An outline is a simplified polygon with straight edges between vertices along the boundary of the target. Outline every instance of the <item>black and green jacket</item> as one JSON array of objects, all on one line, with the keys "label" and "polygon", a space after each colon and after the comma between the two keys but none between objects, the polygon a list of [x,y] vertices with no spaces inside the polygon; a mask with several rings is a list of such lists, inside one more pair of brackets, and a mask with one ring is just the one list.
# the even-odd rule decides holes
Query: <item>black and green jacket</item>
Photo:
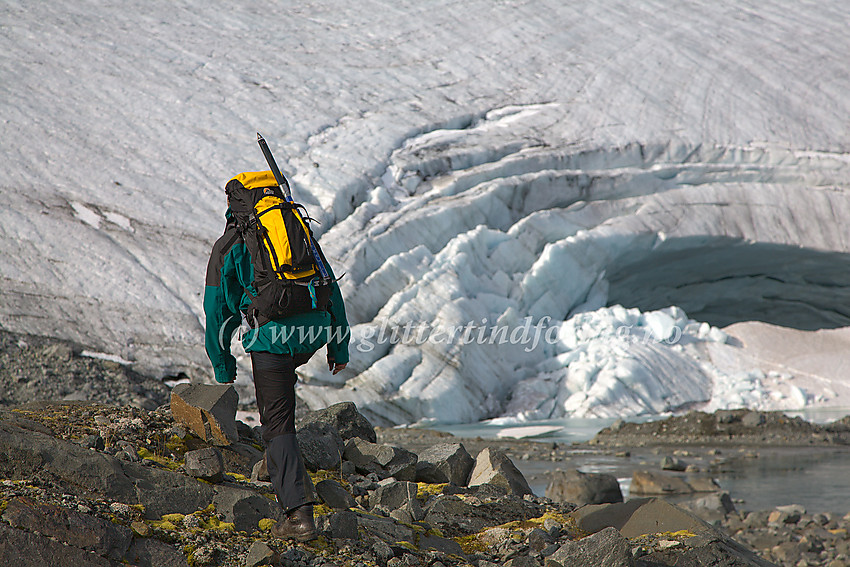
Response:
[{"label": "black and green jacket", "polygon": [[[230,340],[251,303],[251,296],[255,297],[253,266],[249,252],[228,209],[226,216],[228,221],[224,233],[215,243],[207,266],[204,305],[206,320],[205,347],[215,372],[216,382],[230,383],[236,376],[236,361],[230,350]],[[308,312],[269,322],[255,329],[251,329],[243,335],[242,342],[246,352],[256,351],[283,354],[311,353],[327,344],[329,358],[340,365],[348,362],[349,329],[342,297],[338,285],[333,283],[328,310]],[[334,277],[328,265],[329,276]]]}]

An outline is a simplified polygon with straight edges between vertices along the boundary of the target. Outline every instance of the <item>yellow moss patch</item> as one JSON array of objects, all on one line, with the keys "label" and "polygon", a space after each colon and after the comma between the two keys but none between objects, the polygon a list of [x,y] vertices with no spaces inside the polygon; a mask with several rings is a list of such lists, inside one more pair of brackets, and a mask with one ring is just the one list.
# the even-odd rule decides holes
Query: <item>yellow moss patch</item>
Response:
[{"label": "yellow moss patch", "polygon": [[264,518],[258,521],[258,526],[260,530],[265,531],[269,531],[277,522],[276,520],[268,518]]},{"label": "yellow moss patch", "polygon": [[425,501],[431,496],[441,494],[443,490],[447,485],[447,483],[436,484],[432,484],[420,482],[421,483],[417,483],[417,491],[416,498]]},{"label": "yellow moss patch", "polygon": [[166,447],[172,452],[181,455],[186,453],[189,449],[185,441],[185,440],[174,434],[165,442]]},{"label": "yellow moss patch", "polygon": [[334,511],[330,507],[324,504],[319,504],[314,506],[314,516],[322,516],[331,514]]},{"label": "yellow moss patch", "polygon": [[445,538],[444,534],[441,531],[441,530],[436,527],[432,527],[426,531],[426,534],[432,536],[440,537],[441,538]]},{"label": "yellow moss patch", "polygon": [[249,481],[250,479],[246,476],[242,474],[238,473],[233,473],[231,472],[226,474],[238,481]]},{"label": "yellow moss patch", "polygon": [[315,472],[309,472],[309,474],[314,484],[315,484],[324,480],[334,480],[345,486],[349,485],[346,479],[341,478],[339,471],[327,470],[319,470]]},{"label": "yellow moss patch", "polygon": [[210,516],[208,520],[201,520],[200,523],[201,528],[205,530],[213,529],[214,530],[231,531],[235,531],[235,527],[234,523],[230,523],[221,521],[217,516]]},{"label": "yellow moss patch", "polygon": [[151,526],[159,529],[172,531],[177,529],[175,525],[171,522],[166,520],[157,520],[149,522]]},{"label": "yellow moss patch", "polygon": [[0,502],[0,516],[4,512],[8,505],[8,501],[7,500],[3,500],[1,501]]},{"label": "yellow moss patch", "polygon": [[398,541],[394,544],[409,550],[410,551],[415,552],[419,550],[412,543],[405,541]]},{"label": "yellow moss patch", "polygon": [[130,507],[138,511],[143,514],[144,514],[145,510],[145,508],[143,504],[136,504],[134,505],[130,505]]},{"label": "yellow moss patch", "polygon": [[333,551],[334,547],[332,543],[328,541],[325,536],[320,536],[316,539],[305,543],[304,545],[316,551]]},{"label": "yellow moss patch", "polygon": [[162,515],[161,520],[166,521],[173,523],[173,524],[182,523],[185,516],[182,514],[176,513],[171,514]]},{"label": "yellow moss patch", "polygon": [[145,448],[141,447],[136,451],[140,458],[151,460],[171,470],[177,470],[181,465],[175,461],[162,456],[156,455]]},{"label": "yellow moss patch", "polygon": [[487,548],[485,544],[481,541],[476,534],[454,538],[454,541],[459,544],[464,553],[469,554],[484,552]]}]

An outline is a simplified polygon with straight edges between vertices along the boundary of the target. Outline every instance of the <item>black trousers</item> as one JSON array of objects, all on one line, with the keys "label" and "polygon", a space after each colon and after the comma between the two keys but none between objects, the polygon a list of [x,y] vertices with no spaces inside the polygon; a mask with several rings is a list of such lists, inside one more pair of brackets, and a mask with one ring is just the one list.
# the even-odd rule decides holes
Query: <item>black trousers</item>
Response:
[{"label": "black trousers", "polygon": [[295,384],[297,380],[295,369],[309,360],[312,354],[287,355],[264,352],[252,352],[251,356],[256,396],[266,449],[266,460],[271,482],[279,503],[286,513],[306,504],[316,504],[313,484],[306,470],[297,441],[295,427]]}]

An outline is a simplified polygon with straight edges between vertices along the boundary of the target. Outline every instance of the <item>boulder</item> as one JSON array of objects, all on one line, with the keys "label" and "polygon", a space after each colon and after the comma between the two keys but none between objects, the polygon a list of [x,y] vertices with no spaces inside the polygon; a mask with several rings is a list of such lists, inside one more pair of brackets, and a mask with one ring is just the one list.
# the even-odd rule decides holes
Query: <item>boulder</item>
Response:
[{"label": "boulder", "polygon": [[254,464],[250,478],[251,482],[270,482],[270,476],[268,471],[266,458],[264,453],[261,460]]},{"label": "boulder", "polygon": [[[148,538],[141,538],[134,540],[126,556],[127,563],[139,567],[188,567],[188,563],[186,558],[182,551],[166,543],[156,539]],[[66,565],[62,563],[63,567]]]},{"label": "boulder", "polygon": [[662,459],[661,466],[662,470],[668,470],[678,472],[684,472],[687,468],[687,464],[683,461],[675,457],[667,456]]},{"label": "boulder", "polygon": [[357,514],[349,510],[341,510],[330,515],[327,520],[327,529],[330,533],[331,537],[335,539],[358,539],[358,518]]},{"label": "boulder", "polygon": [[387,445],[372,443],[356,437],[350,439],[346,442],[344,456],[349,461],[353,463],[357,471],[363,474],[375,473],[380,479],[393,477],[399,480],[413,481],[415,477],[418,458],[416,454],[401,448]]},{"label": "boulder", "polygon": [[695,491],[684,479],[649,471],[634,471],[630,490],[631,494],[644,495],[671,494],[688,494]]},{"label": "boulder", "polygon": [[172,391],[170,408],[174,419],[184,425],[206,442],[224,446],[240,441],[235,417],[238,401],[238,394],[232,385],[192,384],[183,383],[175,386]]},{"label": "boulder", "polygon": [[460,486],[466,486],[475,461],[462,445],[458,443],[444,443],[433,446],[419,454],[419,460],[417,464],[417,481],[432,483],[450,483]]},{"label": "boulder", "polygon": [[468,487],[478,486],[484,484],[496,485],[505,489],[510,493],[519,496],[533,493],[524,477],[504,452],[486,447],[478,455],[468,481]]},{"label": "boulder", "polygon": [[487,528],[519,520],[527,520],[540,517],[543,513],[542,507],[518,497],[502,495],[496,498],[486,497],[470,498],[468,502],[457,495],[440,494],[431,499],[425,507],[425,522],[437,528],[447,537],[453,538],[478,533]]},{"label": "boulder", "polygon": [[334,509],[348,509],[357,505],[352,495],[337,481],[331,479],[327,479],[319,482],[315,485],[315,489],[318,496],[325,504]]},{"label": "boulder", "polygon": [[596,567],[634,567],[635,563],[633,558],[628,540],[624,537],[614,527],[608,527],[580,540],[570,541],[563,545],[545,560],[545,567],[568,567],[580,565],[592,565]]},{"label": "boulder", "polygon": [[411,544],[416,544],[417,535],[412,528],[385,517],[357,512],[352,512],[357,514],[358,526],[364,530],[369,536],[374,536],[391,545],[395,545],[399,542],[407,542]]},{"label": "boulder", "polygon": [[55,564],[57,558],[61,558],[63,567],[112,567],[114,562],[81,549],[69,546],[44,536],[11,527],[7,524],[0,522],[0,565],[23,567],[42,567]]},{"label": "boulder", "polygon": [[574,469],[568,471],[555,473],[546,490],[545,496],[557,502],[572,503],[579,505],[623,502],[623,496],[617,479],[612,475],[597,473],[583,473]]},{"label": "boulder", "polygon": [[216,511],[224,515],[224,522],[233,522],[237,531],[245,531],[249,533],[258,528],[259,520],[266,518],[277,519],[281,513],[281,506],[276,502],[264,497],[252,490],[228,486],[219,485],[215,487],[215,494],[212,500]]},{"label": "boulder", "polygon": [[224,462],[222,454],[217,448],[210,447],[189,451],[185,453],[185,464],[184,466],[186,473],[195,478],[214,483],[218,483],[222,481],[224,473]]},{"label": "boulder", "polygon": [[120,460],[105,453],[95,452],[73,443],[60,440],[36,430],[19,427],[11,421],[0,420],[0,478],[23,479],[39,478],[53,482],[69,493],[89,496],[94,495],[104,499],[129,504],[143,504],[147,519],[158,519],[164,514],[173,512],[187,514],[206,507],[214,495],[213,487],[186,476],[157,468]]},{"label": "boulder", "polygon": [[134,538],[131,529],[103,519],[53,505],[35,502],[26,498],[15,498],[9,502],[2,518],[8,523],[0,523],[0,565],[15,565],[19,567],[54,565],[61,557],[61,565],[69,567],[109,567],[125,563],[143,567],[185,567],[188,562],[181,551],[165,543],[154,539]]},{"label": "boulder", "polygon": [[276,563],[276,552],[263,541],[255,541],[249,549],[244,561],[244,567],[257,567],[266,564],[272,564]]},{"label": "boulder", "polygon": [[736,511],[734,504],[728,492],[719,492],[701,497],[691,501],[681,503],[681,506],[693,512],[702,519],[711,522],[718,521],[724,519],[727,515]]},{"label": "boulder", "polygon": [[[419,502],[416,497],[418,487],[414,482],[388,480],[380,482],[378,487],[369,497],[369,507],[382,509],[389,513],[400,510],[410,517],[412,521],[421,521],[424,517],[424,513]],[[401,516],[404,520],[407,516]]]},{"label": "boulder", "polygon": [[312,471],[338,469],[344,452],[345,446],[343,439],[336,428],[328,422],[318,421],[305,423],[296,433],[299,446],[307,469]]},{"label": "boulder", "polygon": [[337,430],[344,442],[354,438],[359,438],[372,443],[377,443],[377,436],[373,426],[364,416],[357,411],[356,405],[352,402],[341,402],[324,409],[307,412],[300,420],[297,425],[298,430],[312,423],[327,423]]},{"label": "boulder", "polygon": [[52,538],[69,546],[96,553],[98,555],[114,560],[121,560],[128,550],[133,539],[132,532],[125,527],[113,524],[106,520],[49,504],[38,503],[22,496],[9,501],[2,518],[12,526]]}]

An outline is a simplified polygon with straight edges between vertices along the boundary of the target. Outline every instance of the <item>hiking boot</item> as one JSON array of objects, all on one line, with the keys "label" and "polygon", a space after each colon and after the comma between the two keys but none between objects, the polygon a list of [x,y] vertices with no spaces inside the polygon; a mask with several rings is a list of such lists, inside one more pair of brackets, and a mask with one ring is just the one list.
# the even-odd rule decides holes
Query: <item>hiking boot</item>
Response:
[{"label": "hiking boot", "polygon": [[313,505],[305,505],[297,508],[289,513],[285,519],[276,523],[271,529],[272,535],[278,538],[285,539],[292,539],[299,542],[304,542],[313,540],[317,538],[317,534],[313,516]]}]

